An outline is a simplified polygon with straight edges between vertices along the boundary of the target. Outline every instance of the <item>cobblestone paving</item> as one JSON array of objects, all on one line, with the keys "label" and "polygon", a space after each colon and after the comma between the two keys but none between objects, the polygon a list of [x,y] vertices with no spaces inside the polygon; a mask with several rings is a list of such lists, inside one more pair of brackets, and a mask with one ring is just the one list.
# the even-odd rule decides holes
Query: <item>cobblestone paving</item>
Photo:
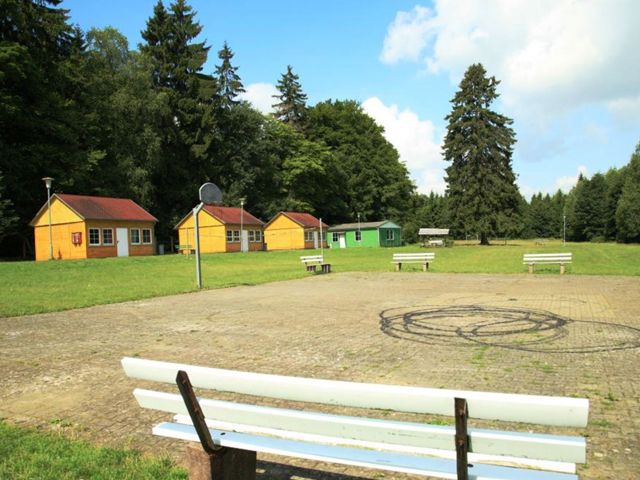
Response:
[{"label": "cobblestone paving", "polygon": [[[33,316],[0,319],[0,416],[15,424],[45,426],[102,444],[133,447],[157,454],[167,453],[179,461],[184,445],[150,436],[152,422],[169,418],[165,414],[140,410],[130,393],[136,383],[124,377],[119,362],[123,355],[261,372],[393,384],[586,397],[592,401],[588,428],[571,432],[588,435],[588,465],[578,468],[582,479],[640,479],[640,278],[539,275],[460,275],[405,272],[382,274],[349,273],[319,276],[252,287],[239,287]],[[408,478],[412,477],[265,455],[259,458],[259,479],[301,479]]]}]

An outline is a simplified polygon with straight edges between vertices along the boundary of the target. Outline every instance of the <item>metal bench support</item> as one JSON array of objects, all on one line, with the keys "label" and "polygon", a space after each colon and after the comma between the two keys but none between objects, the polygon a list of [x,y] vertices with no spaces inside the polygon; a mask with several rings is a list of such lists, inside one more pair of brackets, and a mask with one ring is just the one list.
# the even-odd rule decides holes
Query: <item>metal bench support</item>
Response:
[{"label": "metal bench support", "polygon": [[202,411],[186,371],[179,370],[176,378],[177,384],[192,422],[200,440],[202,448],[192,447],[187,447],[186,454],[186,462],[188,467],[190,480],[256,480],[256,452],[225,447],[215,446]]},{"label": "metal bench support", "polygon": [[456,430],[455,442],[456,450],[457,476],[457,480],[468,480],[468,465],[469,438],[467,428],[468,408],[466,399],[456,397],[454,401]]}]

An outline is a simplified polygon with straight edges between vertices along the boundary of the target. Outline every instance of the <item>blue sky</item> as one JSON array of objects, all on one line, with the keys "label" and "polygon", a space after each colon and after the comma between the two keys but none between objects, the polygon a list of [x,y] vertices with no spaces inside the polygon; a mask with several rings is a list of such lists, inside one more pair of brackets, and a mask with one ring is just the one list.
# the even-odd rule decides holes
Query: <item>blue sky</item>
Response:
[{"label": "blue sky", "polygon": [[[521,191],[527,196],[536,191],[552,192],[559,188],[570,189],[580,170],[588,175],[626,164],[640,137],[640,15],[640,3],[631,0],[576,2],[569,0],[497,0],[480,2],[473,0],[438,0],[421,2],[397,0],[339,1],[267,1],[240,0],[233,2],[191,0],[203,29],[202,37],[212,49],[204,73],[212,73],[218,60],[216,54],[226,39],[235,54],[234,60],[247,90],[245,98],[264,111],[268,110],[274,85],[289,63],[294,67],[311,104],[328,99],[355,99],[385,129],[388,140],[396,146],[420,191],[444,191],[443,168],[440,146],[446,125],[445,119],[461,76],[469,65],[478,61],[502,82],[498,89],[502,96],[493,108],[513,118],[518,141],[514,154],[514,167]],[[113,26],[127,36],[133,49],[141,40],[140,35],[156,1],[138,0],[100,2],[84,0],[65,0],[61,6],[70,10],[71,20],[84,28]]]}]

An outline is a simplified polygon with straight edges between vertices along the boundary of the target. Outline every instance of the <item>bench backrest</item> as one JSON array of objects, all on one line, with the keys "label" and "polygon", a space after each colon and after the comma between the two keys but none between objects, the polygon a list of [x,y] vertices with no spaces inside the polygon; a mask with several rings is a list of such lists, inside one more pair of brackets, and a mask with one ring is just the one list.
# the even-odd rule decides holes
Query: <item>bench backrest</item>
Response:
[{"label": "bench backrest", "polygon": [[312,256],[301,256],[300,259],[302,263],[306,263],[315,262],[323,263],[325,261],[324,260],[322,255],[316,255]]},{"label": "bench backrest", "polygon": [[397,253],[393,254],[393,261],[426,261],[435,259],[435,253],[431,252],[423,252],[419,253]]},{"label": "bench backrest", "polygon": [[[581,427],[586,425],[588,416],[588,399],[536,396],[360,383],[244,372],[133,358],[123,358],[122,364],[128,377],[174,384],[178,370],[186,371],[194,387],[242,394],[304,402],[452,416],[455,396],[467,399],[470,418],[478,418],[533,423],[548,425]],[[350,444],[370,447],[374,444],[392,444],[414,452],[418,449],[455,449],[455,428],[451,427],[336,415],[207,399],[199,399],[209,427],[227,430],[276,434],[285,438],[330,437],[343,439]],[[586,452],[583,438],[477,429],[471,428],[469,432],[473,452],[479,454],[509,456],[548,462],[584,463]],[[181,395],[136,388],[134,395],[141,406],[177,414],[179,423],[188,423],[187,412]]]},{"label": "bench backrest", "polygon": [[523,263],[572,263],[572,253],[546,253],[544,254],[523,254]]}]

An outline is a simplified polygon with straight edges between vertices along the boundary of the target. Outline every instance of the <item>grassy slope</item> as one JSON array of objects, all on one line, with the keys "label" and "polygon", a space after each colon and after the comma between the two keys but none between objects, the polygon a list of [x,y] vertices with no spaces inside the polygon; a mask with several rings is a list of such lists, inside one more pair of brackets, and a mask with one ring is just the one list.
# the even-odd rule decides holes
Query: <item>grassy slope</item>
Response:
[{"label": "grassy slope", "polygon": [[187,480],[187,475],[185,471],[174,466],[168,459],[143,457],[136,451],[91,446],[86,442],[70,440],[59,434],[38,432],[34,430],[18,428],[0,422],[0,478],[17,480],[24,479],[55,480],[72,479],[119,480]]},{"label": "grassy slope", "polygon": [[[12,262],[0,263],[0,316],[20,315],[60,310],[193,291],[195,287],[194,258],[175,255],[149,257],[137,257],[55,262]],[[325,250],[325,256],[336,272],[359,271],[392,271],[391,256],[394,251],[436,251],[436,260],[431,267],[432,272],[471,273],[525,273],[527,268],[521,262],[523,253],[571,251],[574,255],[574,263],[567,269],[571,274],[640,275],[640,247],[636,245],[598,244],[569,244],[563,248],[560,241],[537,246],[532,242],[510,242],[506,245],[496,244],[489,247],[457,245],[452,248],[425,249],[415,246],[393,249],[371,248],[336,250]],[[259,252],[244,254],[212,254],[203,256],[203,281],[205,288],[216,288],[247,284],[256,284],[308,276],[299,262],[300,251],[282,252]],[[558,274],[559,266],[538,267],[539,273]],[[407,270],[419,270],[419,265],[408,265]]]}]

